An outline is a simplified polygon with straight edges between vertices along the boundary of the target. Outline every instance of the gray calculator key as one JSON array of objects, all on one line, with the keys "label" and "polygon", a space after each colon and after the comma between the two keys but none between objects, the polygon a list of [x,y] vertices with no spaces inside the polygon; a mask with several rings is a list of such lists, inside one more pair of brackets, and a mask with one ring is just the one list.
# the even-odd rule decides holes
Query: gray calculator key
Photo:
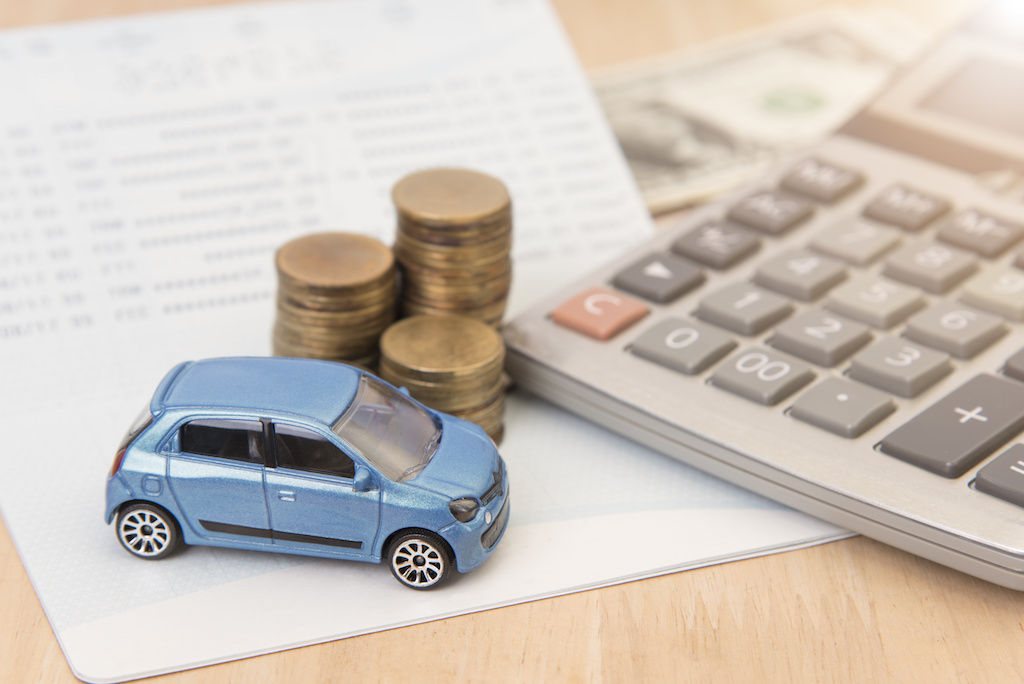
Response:
[{"label": "gray calculator key", "polygon": [[846,277],[846,269],[838,262],[830,258],[805,250],[791,250],[760,263],[753,280],[758,284],[786,295],[806,301],[815,300]]},{"label": "gray calculator key", "polygon": [[810,217],[815,209],[810,203],[798,198],[785,195],[771,190],[753,194],[741,200],[730,209],[727,215],[729,219],[768,234],[780,234],[792,228]]},{"label": "gray calculator key", "polygon": [[803,394],[790,409],[790,415],[798,419],[847,438],[857,437],[891,414],[896,408],[895,403],[886,395],[878,391],[850,381],[829,377]]},{"label": "gray calculator key", "polygon": [[756,252],[760,246],[760,239],[753,234],[739,227],[723,222],[712,221],[700,225],[684,234],[672,244],[672,251],[695,260],[704,265],[717,269],[726,269]]},{"label": "gray calculator key", "polygon": [[961,293],[961,300],[978,307],[1015,321],[1024,321],[1024,271],[1011,267],[991,267],[966,283]]},{"label": "gray calculator key", "polygon": [[769,342],[771,346],[822,366],[834,366],[872,340],[868,327],[822,309],[810,309],[788,320],[777,327]]},{"label": "gray calculator key", "polygon": [[918,415],[883,439],[880,446],[883,452],[949,478],[959,477],[1024,427],[1024,384],[990,375],[978,375]]},{"label": "gray calculator key", "polygon": [[995,459],[980,470],[974,482],[976,489],[1020,506],[1024,506],[1024,444],[1016,444]]},{"label": "gray calculator key", "polygon": [[900,240],[897,232],[858,218],[848,218],[819,232],[812,240],[810,246],[817,251],[840,259],[854,265],[863,266],[869,264],[898,245]]},{"label": "gray calculator key", "polygon": [[970,358],[989,346],[1005,334],[1007,329],[1000,318],[980,311],[964,304],[942,301],[912,317],[903,333],[906,337],[931,347],[945,351],[958,358]]},{"label": "gray calculator key", "polygon": [[845,196],[864,183],[864,175],[856,171],[814,158],[807,158],[797,163],[781,180],[781,187],[822,202],[831,203]]},{"label": "gray calculator key", "polygon": [[670,302],[703,282],[704,276],[700,269],[694,264],[668,253],[653,253],[632,264],[617,274],[612,281],[613,285],[622,290],[658,303]]},{"label": "gray calculator key", "polygon": [[848,373],[849,377],[896,395],[911,398],[918,395],[952,372],[953,367],[948,355],[896,337],[885,337],[853,357]]},{"label": "gray calculator key", "polygon": [[865,207],[864,214],[869,218],[913,232],[918,231],[948,211],[952,205],[947,200],[901,184],[896,184],[885,189]]},{"label": "gray calculator key", "polygon": [[731,337],[716,329],[696,322],[678,318],[670,318],[660,322],[643,333],[630,347],[631,353],[669,368],[690,375],[701,373],[735,348],[737,344]]},{"label": "gray calculator key", "polygon": [[935,243],[919,243],[900,248],[886,259],[882,273],[887,276],[937,294],[945,293],[977,270],[978,265],[974,257],[960,250]]},{"label": "gray calculator key", "polygon": [[966,209],[953,216],[938,230],[937,235],[939,239],[962,248],[973,251],[987,258],[995,258],[1007,250],[1010,246],[1024,238],[1024,225],[1007,219],[974,209]]},{"label": "gray calculator key", "polygon": [[763,348],[751,348],[737,353],[718,366],[709,379],[712,384],[726,390],[765,405],[775,405],[813,380],[814,374],[810,367],[797,360],[777,352]]},{"label": "gray calculator key", "polygon": [[829,295],[826,305],[831,310],[879,328],[890,328],[925,306],[927,301],[918,290],[889,281],[879,276],[869,275],[861,275],[835,288]]},{"label": "gray calculator key", "polygon": [[1016,379],[1024,381],[1024,349],[1021,349],[1009,358],[1006,362],[1003,368],[1003,372],[1007,375]]},{"label": "gray calculator key", "polygon": [[794,306],[786,299],[750,284],[741,282],[730,285],[709,294],[700,301],[696,314],[700,319],[744,335],[756,335],[791,314]]}]

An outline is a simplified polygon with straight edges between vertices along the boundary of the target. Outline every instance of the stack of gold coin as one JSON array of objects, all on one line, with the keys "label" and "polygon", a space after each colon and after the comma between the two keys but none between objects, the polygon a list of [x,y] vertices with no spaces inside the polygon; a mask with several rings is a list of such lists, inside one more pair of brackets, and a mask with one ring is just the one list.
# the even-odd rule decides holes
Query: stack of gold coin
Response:
[{"label": "stack of gold coin", "polygon": [[335,232],[308,235],[288,242],[277,251],[275,260],[278,278],[277,316],[273,334],[273,350],[276,355],[305,357],[343,361],[374,370],[378,356],[378,344],[381,333],[395,320],[395,304],[397,288],[397,272],[391,250],[379,241],[364,235]]},{"label": "stack of gold coin", "polygon": [[505,308],[511,280],[511,202],[506,186],[496,178],[472,170],[452,168],[436,168],[413,173],[401,179],[391,191],[398,217],[395,251],[403,275],[402,300],[404,314],[455,314],[473,317],[493,326],[500,324]]},{"label": "stack of gold coin", "polygon": [[492,328],[478,320],[462,316],[438,316],[418,315],[398,321],[386,330],[380,340],[380,376],[394,385],[407,388],[411,396],[434,409],[452,414],[480,425],[495,442],[500,441],[503,434],[504,400],[505,384],[503,374],[505,350],[501,336]]}]

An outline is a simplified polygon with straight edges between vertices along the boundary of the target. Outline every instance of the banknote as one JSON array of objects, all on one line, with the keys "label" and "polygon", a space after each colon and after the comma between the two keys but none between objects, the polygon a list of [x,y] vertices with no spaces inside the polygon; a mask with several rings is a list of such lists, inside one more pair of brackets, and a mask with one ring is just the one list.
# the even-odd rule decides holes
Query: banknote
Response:
[{"label": "banknote", "polygon": [[757,175],[782,154],[810,144],[837,128],[876,92],[899,65],[914,56],[925,45],[931,31],[899,15],[881,10],[822,11],[704,47],[618,67],[592,75],[595,90],[652,213],[662,213],[711,197]]}]

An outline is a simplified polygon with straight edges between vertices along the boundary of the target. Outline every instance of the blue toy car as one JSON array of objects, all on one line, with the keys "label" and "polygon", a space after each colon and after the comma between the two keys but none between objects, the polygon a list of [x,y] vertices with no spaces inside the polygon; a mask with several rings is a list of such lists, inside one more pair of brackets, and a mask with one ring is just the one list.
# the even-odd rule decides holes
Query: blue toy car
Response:
[{"label": "blue toy car", "polygon": [[116,454],[106,488],[106,522],[116,521],[116,535],[128,552],[145,559],[161,559],[174,551],[182,542],[387,563],[398,581],[417,590],[437,587],[455,570],[466,573],[485,561],[503,535],[509,516],[507,469],[494,444],[479,426],[428,408],[373,375],[344,364],[306,359],[269,357],[212,359],[178,364],[161,381],[149,405],[130,428]]}]

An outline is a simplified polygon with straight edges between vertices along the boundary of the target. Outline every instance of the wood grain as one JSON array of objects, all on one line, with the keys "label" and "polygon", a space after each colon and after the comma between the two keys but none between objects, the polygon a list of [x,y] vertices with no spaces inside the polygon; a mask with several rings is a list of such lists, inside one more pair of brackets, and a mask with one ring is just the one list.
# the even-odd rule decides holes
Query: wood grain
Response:
[{"label": "wood grain", "polygon": [[[249,659],[157,678],[173,682],[368,681],[693,681],[697,682],[812,681],[1010,682],[1024,680],[1024,595],[989,584],[866,539],[857,538],[804,550],[697,570]],[[554,0],[584,66],[594,68],[693,45],[828,4],[809,0],[737,0],[717,2],[654,0]],[[0,530],[3,637],[0,641],[0,682],[74,682],[7,533]],[[16,26],[209,4],[204,0],[38,0],[0,4],[0,26]],[[967,3],[956,0],[897,0],[888,4],[937,27],[952,20]]]}]

